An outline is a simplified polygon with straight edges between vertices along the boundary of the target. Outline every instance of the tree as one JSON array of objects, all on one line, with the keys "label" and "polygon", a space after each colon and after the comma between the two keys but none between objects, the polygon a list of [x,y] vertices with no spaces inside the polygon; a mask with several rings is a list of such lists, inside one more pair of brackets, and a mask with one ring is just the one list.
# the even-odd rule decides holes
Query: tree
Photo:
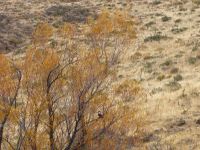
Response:
[{"label": "tree", "polygon": [[[13,123],[9,123],[13,128],[14,135],[18,138],[11,137],[7,139],[7,147],[14,149],[30,149],[34,150],[41,149],[49,149],[53,150],[58,149],[68,150],[75,149],[115,149],[119,148],[123,149],[129,139],[128,132],[137,126],[136,115],[136,109],[130,107],[124,102],[127,98],[134,98],[141,90],[140,85],[133,81],[129,87],[129,81],[116,88],[113,84],[116,72],[115,66],[129,44],[135,39],[136,35],[133,21],[131,21],[127,14],[117,11],[112,14],[106,11],[99,15],[97,19],[88,18],[88,23],[81,26],[66,23],[58,29],[55,29],[46,23],[39,23],[33,35],[33,43],[27,51],[22,64],[18,67],[12,64],[5,56],[1,56],[0,63],[1,68],[0,73],[2,83],[0,89],[2,100],[2,120],[1,127],[4,126],[12,112],[17,112],[18,115]],[[53,38],[57,44],[52,47],[51,42]],[[0,135],[3,139],[3,129]],[[127,87],[132,89],[127,92]],[[134,132],[139,132],[138,128]],[[20,88],[20,97],[18,96]],[[0,142],[2,143],[1,137]]]},{"label": "tree", "polygon": [[3,140],[8,140],[3,137],[5,125],[8,120],[14,115],[16,107],[18,93],[19,91],[21,80],[21,71],[13,64],[10,61],[5,55],[1,54],[0,57],[0,149],[2,148],[2,144]]}]

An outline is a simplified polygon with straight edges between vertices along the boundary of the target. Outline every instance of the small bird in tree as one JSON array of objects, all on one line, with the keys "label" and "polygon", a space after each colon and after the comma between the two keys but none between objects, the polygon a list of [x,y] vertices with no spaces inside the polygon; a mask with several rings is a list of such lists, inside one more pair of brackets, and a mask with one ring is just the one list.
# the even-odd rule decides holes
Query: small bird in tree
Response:
[{"label": "small bird in tree", "polygon": [[100,111],[98,111],[98,116],[99,118],[103,118],[103,113]]}]

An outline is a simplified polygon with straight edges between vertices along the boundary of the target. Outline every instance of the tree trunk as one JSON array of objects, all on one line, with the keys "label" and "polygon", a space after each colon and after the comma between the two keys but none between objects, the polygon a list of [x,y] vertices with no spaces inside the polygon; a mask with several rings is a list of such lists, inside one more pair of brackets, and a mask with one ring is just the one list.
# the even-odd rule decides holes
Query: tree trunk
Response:
[{"label": "tree trunk", "polygon": [[55,145],[54,136],[54,126],[53,128],[54,122],[54,114],[51,103],[48,107],[49,121],[49,138],[50,146],[50,150],[55,150],[56,149]]},{"label": "tree trunk", "polygon": [[3,133],[4,125],[2,123],[0,126],[0,150],[1,150],[1,148],[3,137]]},{"label": "tree trunk", "polygon": [[84,116],[81,118],[80,126],[81,128],[80,138],[79,141],[80,139],[79,144],[79,148],[83,150],[86,150],[87,149],[86,140],[87,131],[86,130]]},{"label": "tree trunk", "polygon": [[4,126],[7,120],[8,116],[8,115],[7,113],[4,117],[4,118],[2,122],[1,124],[0,122],[0,150],[2,150],[3,134],[4,128]]}]

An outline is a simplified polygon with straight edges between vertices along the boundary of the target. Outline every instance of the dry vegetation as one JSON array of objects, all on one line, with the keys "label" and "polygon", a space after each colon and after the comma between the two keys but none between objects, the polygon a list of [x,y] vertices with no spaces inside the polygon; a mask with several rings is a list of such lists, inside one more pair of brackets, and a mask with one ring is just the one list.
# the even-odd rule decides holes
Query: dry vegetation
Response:
[{"label": "dry vegetation", "polygon": [[[134,40],[136,36],[134,22],[130,19],[128,15],[118,11],[111,13],[104,11],[95,19],[89,17],[85,23],[78,27],[75,24],[67,23],[56,29],[47,23],[39,23],[36,27],[32,35],[32,43],[27,50],[24,57],[12,61],[6,56],[2,54],[0,61],[0,67],[1,81],[0,79],[1,116],[0,141],[1,149],[49,149],[53,150],[57,149],[61,150],[80,149],[126,149],[139,143],[143,129],[141,117],[138,119],[137,112],[139,107],[131,107],[124,101],[132,100],[140,95],[142,90],[139,83],[132,81],[127,81],[121,85],[116,85],[112,89],[112,84],[115,79],[115,67],[127,46]],[[122,95],[120,98],[116,95]]]},{"label": "dry vegetation", "polygon": [[45,149],[58,150],[94,149],[101,150],[113,149],[160,150],[200,150],[200,136],[199,132],[200,124],[199,100],[200,96],[200,72],[199,68],[200,62],[200,29],[200,0],[100,0],[42,0],[7,0],[0,2],[0,135],[0,149],[27,150]]}]

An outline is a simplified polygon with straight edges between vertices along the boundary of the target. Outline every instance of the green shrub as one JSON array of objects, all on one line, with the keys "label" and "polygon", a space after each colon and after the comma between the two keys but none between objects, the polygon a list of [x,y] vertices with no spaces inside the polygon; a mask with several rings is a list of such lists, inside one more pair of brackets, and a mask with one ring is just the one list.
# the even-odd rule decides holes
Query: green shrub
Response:
[{"label": "green shrub", "polygon": [[171,17],[165,16],[160,19],[164,22],[168,22],[167,21],[171,20]]},{"label": "green shrub", "polygon": [[166,60],[165,62],[160,65],[162,66],[169,66],[173,64],[172,60]]},{"label": "green shrub", "polygon": [[172,33],[176,34],[186,31],[187,29],[188,28],[184,27],[181,28],[176,27],[171,30],[172,32]]},{"label": "green shrub", "polygon": [[197,60],[197,58],[195,57],[189,57],[188,61],[190,65],[191,64],[195,64]]},{"label": "green shrub", "polygon": [[161,1],[159,0],[155,0],[151,3],[154,5],[158,5],[161,4]]},{"label": "green shrub", "polygon": [[144,25],[148,28],[156,23],[152,21],[149,22]]},{"label": "green shrub", "polygon": [[159,41],[163,39],[167,39],[168,37],[164,35],[159,34],[161,33],[157,33],[153,35],[151,35],[149,36],[144,39],[144,42],[150,42],[155,41]]},{"label": "green shrub", "polygon": [[179,75],[174,76],[174,81],[179,81],[183,80],[183,79],[182,75],[178,74]]},{"label": "green shrub", "polygon": [[179,83],[175,81],[173,81],[169,82],[167,85],[166,83],[166,87],[168,87],[170,91],[176,91],[180,89],[181,88],[181,84],[179,84]]},{"label": "green shrub", "polygon": [[200,4],[200,0],[192,0],[192,2],[198,5]]}]

